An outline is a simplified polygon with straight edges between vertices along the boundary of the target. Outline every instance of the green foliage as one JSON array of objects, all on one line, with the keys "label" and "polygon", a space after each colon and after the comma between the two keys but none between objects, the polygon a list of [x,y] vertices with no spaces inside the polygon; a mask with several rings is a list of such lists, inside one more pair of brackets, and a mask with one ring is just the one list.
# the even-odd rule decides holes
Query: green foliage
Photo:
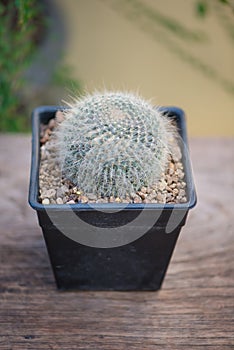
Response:
[{"label": "green foliage", "polygon": [[41,9],[37,0],[21,0],[9,1],[5,0],[0,3],[0,69],[1,73],[0,82],[0,131],[23,131],[27,126],[27,121],[24,115],[24,110],[22,102],[20,99],[20,89],[22,89],[23,82],[22,73],[31,60],[37,38],[36,36],[37,22]]},{"label": "green foliage", "polygon": [[138,190],[143,186],[150,186],[159,180],[168,163],[168,156],[176,151],[175,137],[176,131],[166,116],[163,116],[160,110],[135,95],[121,92],[107,92],[102,94],[97,93],[76,101],[65,113],[65,120],[61,123],[57,132],[60,157],[63,174],[86,193],[94,193],[99,196],[112,196],[123,197]]},{"label": "green foliage", "polygon": [[[196,13],[201,17],[205,17],[207,15],[209,8],[210,5],[213,5],[211,1],[205,0],[200,0],[202,1],[197,1],[195,5],[196,7]],[[216,0],[216,4],[221,4],[229,6],[232,10],[234,14],[234,3],[228,0]]]},{"label": "green foliage", "polygon": [[200,17],[204,17],[207,13],[208,8],[207,3],[206,1],[198,1],[196,4],[196,9],[197,13]]},{"label": "green foliage", "polygon": [[[199,47],[209,44],[210,38],[204,30],[192,29],[181,21],[175,20],[169,10],[167,15],[163,14],[147,1],[141,0],[100,0],[126,18],[138,28],[154,40],[158,42],[168,50],[183,61],[187,63],[194,69],[221,86],[224,90],[232,95],[234,94],[234,83],[231,77],[227,78],[219,69],[211,65],[209,60],[204,59],[199,53]],[[234,40],[234,1],[228,0],[224,3],[220,0],[196,0],[192,3],[199,4],[200,9],[203,13],[203,18],[206,18],[206,14],[213,12],[218,19],[221,25],[225,31],[232,44]],[[192,44],[197,45],[197,53],[191,50]]]}]

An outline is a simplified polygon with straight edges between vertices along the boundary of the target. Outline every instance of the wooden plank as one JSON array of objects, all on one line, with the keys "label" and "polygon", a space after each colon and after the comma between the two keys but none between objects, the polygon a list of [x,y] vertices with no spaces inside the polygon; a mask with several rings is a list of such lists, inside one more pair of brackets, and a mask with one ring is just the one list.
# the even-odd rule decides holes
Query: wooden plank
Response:
[{"label": "wooden plank", "polygon": [[158,292],[60,292],[56,290],[42,235],[37,223],[35,214],[27,205],[30,141],[29,136],[19,136],[1,135],[0,140],[0,191],[1,195],[0,206],[1,213],[0,224],[0,350],[85,349],[128,349],[132,350],[139,349],[231,349],[234,345],[234,268],[233,264],[234,244],[233,210],[232,206],[234,183],[234,139],[193,139],[190,143],[198,196],[198,205],[189,215],[187,225],[183,228],[162,289]]}]

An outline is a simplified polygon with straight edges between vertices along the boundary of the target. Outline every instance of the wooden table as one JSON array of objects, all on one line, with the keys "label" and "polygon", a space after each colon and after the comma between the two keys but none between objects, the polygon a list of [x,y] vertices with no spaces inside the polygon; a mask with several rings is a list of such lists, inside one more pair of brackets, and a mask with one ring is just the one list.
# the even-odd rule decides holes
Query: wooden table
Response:
[{"label": "wooden table", "polygon": [[30,136],[20,136],[0,135],[0,208],[1,212],[0,227],[0,350],[26,350],[57,349],[61,350],[84,349],[100,350],[125,349],[229,349],[234,348],[234,250],[233,207],[234,185],[234,139],[190,139],[190,145],[198,196],[198,205],[190,214],[186,225],[182,231],[163,286],[159,292],[60,292],[56,290],[42,235],[38,226],[35,213],[28,207],[27,200],[28,179],[30,156]]}]

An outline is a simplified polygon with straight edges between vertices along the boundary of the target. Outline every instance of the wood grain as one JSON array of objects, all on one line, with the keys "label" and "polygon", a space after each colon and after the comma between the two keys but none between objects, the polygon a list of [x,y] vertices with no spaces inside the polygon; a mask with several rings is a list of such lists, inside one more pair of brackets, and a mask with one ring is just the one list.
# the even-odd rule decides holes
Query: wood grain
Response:
[{"label": "wood grain", "polygon": [[60,292],[56,290],[42,235],[37,223],[36,214],[27,206],[27,194],[30,152],[30,140],[28,136],[11,136],[1,135],[0,140],[0,191],[1,195],[0,206],[1,213],[0,226],[0,350],[85,349],[105,350],[114,349],[150,349],[234,349],[234,267],[233,263],[234,249],[233,204],[234,186],[234,139],[190,139],[191,152],[198,195],[198,205],[189,215],[187,225],[183,228],[162,289],[158,292]]}]

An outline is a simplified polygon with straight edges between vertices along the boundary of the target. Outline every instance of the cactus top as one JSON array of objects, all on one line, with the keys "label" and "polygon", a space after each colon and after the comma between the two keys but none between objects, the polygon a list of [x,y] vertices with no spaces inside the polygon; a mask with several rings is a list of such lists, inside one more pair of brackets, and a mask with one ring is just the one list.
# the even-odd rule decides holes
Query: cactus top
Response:
[{"label": "cactus top", "polygon": [[175,138],[176,132],[175,128],[159,110],[146,101],[133,94],[118,92],[108,92],[89,95],[76,101],[65,112],[65,119],[60,125],[57,131],[60,159],[64,176],[69,179],[85,193],[93,193],[99,196],[113,196],[123,198],[133,192],[137,191],[143,186],[150,186],[159,180],[168,163],[168,156],[173,153],[172,142]]}]

